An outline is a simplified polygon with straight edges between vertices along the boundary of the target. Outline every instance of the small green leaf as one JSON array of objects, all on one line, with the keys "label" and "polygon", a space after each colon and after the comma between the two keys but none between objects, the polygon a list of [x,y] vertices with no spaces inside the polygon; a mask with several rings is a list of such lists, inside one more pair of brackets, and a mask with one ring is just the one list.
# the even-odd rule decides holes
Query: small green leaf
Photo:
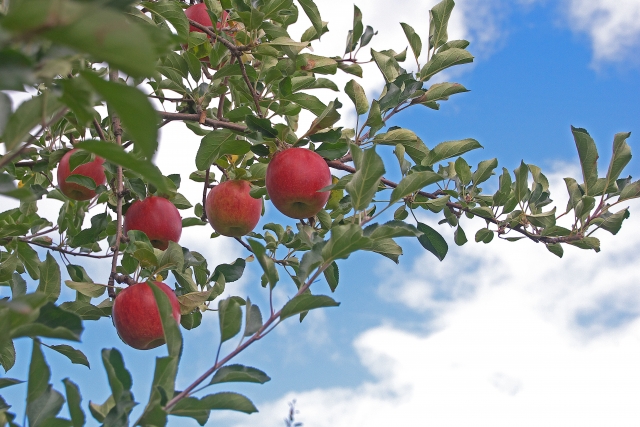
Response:
[{"label": "small green leaf", "polygon": [[83,427],[85,423],[85,415],[81,407],[81,400],[82,398],[78,386],[74,383],[68,378],[65,378],[63,381],[65,388],[67,398],[67,402],[72,423],[72,427]]},{"label": "small green leaf", "polygon": [[183,338],[180,332],[179,325],[175,318],[173,316],[173,309],[169,299],[168,295],[152,282],[148,280],[147,285],[151,287],[157,304],[162,324],[165,339],[167,346],[169,356],[172,357],[179,358],[182,353]]},{"label": "small green leaf", "polygon": [[351,195],[353,207],[357,211],[361,211],[368,207],[378,189],[380,178],[384,175],[385,171],[384,165],[380,156],[376,153],[374,148],[363,150],[352,143],[350,148],[356,169],[350,182],[345,187],[346,191]]},{"label": "small green leaf", "polygon": [[432,8],[430,12],[430,18],[429,41],[430,47],[437,48],[448,41],[448,33],[447,31],[448,22],[455,5],[454,0],[443,0]]},{"label": "small green leaf", "polygon": [[17,244],[17,253],[18,257],[25,267],[29,275],[32,279],[37,280],[40,278],[40,270],[39,268],[41,263],[37,253],[30,245],[24,242],[20,241]]},{"label": "small green leaf", "polygon": [[245,154],[251,149],[251,143],[243,140],[236,140],[234,132],[224,129],[212,131],[202,139],[201,144],[196,155],[196,166],[198,170],[208,170],[211,165],[218,159],[224,155],[228,154],[232,154],[240,155]]},{"label": "small green leaf", "polygon": [[437,231],[426,224],[419,222],[417,224],[417,229],[424,234],[418,237],[418,240],[423,247],[433,254],[441,261],[444,259],[448,251],[448,245],[444,239]]},{"label": "small green leaf", "polygon": [[65,281],[65,283],[69,288],[73,289],[82,294],[90,297],[95,298],[100,296],[104,294],[106,287],[102,285],[86,282],[76,282],[69,280]]},{"label": "small green leaf", "polygon": [[44,358],[42,351],[40,342],[37,340],[33,340],[31,361],[29,365],[29,370],[27,392],[27,406],[32,403],[47,391],[51,375],[50,369]]},{"label": "small green leaf", "polygon": [[498,165],[498,161],[495,157],[493,159],[481,161],[472,176],[472,181],[475,186],[487,180],[493,175],[493,171]]},{"label": "small green leaf", "polygon": [[274,263],[273,259],[266,254],[266,249],[261,243],[257,241],[252,239],[247,239],[257,260],[265,273],[271,287],[274,288],[279,279],[279,276]]},{"label": "small green leaf", "polygon": [[436,74],[447,68],[457,65],[473,62],[474,57],[468,51],[457,48],[451,48],[443,52],[436,53],[420,71],[420,81],[426,81]]},{"label": "small green leaf", "polygon": [[220,301],[218,305],[218,311],[221,337],[220,339],[221,343],[230,339],[237,335],[240,331],[242,323],[242,310],[238,302],[230,297]]},{"label": "small green leaf", "polygon": [[234,364],[232,365],[224,366],[217,371],[216,372],[211,380],[210,384],[216,384],[228,382],[246,382],[264,384],[272,379],[262,371],[258,369],[238,364]]},{"label": "small green leaf", "polygon": [[458,83],[451,83],[446,82],[434,84],[430,87],[420,100],[424,102],[434,102],[442,100],[448,100],[449,96],[459,93],[469,92],[469,90],[462,85]]},{"label": "small green leaf", "polygon": [[396,188],[392,191],[389,204],[390,205],[407,196],[421,189],[426,186],[442,180],[442,176],[430,171],[414,172],[401,180]]},{"label": "small green leaf", "polygon": [[322,295],[303,294],[295,297],[285,304],[280,313],[280,319],[283,320],[289,317],[314,309],[326,307],[335,307],[341,305],[330,297]]},{"label": "small green leaf", "polygon": [[6,374],[14,365],[16,356],[15,349],[12,339],[2,339],[0,342],[0,364],[4,369]]},{"label": "small green leaf", "polygon": [[494,232],[486,228],[479,229],[475,236],[475,241],[478,242],[482,242],[486,244],[492,241],[492,240],[494,236]]},{"label": "small green leaf", "polygon": [[354,104],[356,109],[356,114],[361,115],[367,113],[369,110],[369,103],[365,92],[361,85],[352,79],[346,85],[344,90]]},{"label": "small green leaf", "polygon": [[318,9],[316,5],[313,0],[297,0],[305,13],[311,22],[318,35],[322,34],[322,29],[323,25],[321,17]]},{"label": "small green leaf", "polygon": [[61,287],[61,276],[60,267],[51,254],[48,252],[44,262],[40,264],[39,268],[40,272],[40,279],[37,291],[45,294],[50,301],[56,301],[60,295]]},{"label": "small green leaf", "polygon": [[378,52],[371,48],[372,59],[374,60],[386,81],[388,83],[393,82],[400,75],[399,71],[400,67],[396,59],[392,55],[382,52]]},{"label": "small green leaf", "polygon": [[596,146],[594,141],[585,129],[579,128],[575,128],[572,126],[571,128],[579,155],[584,182],[583,187],[586,195],[591,195],[591,189],[595,185],[598,178],[597,166],[598,154]]},{"label": "small green leaf", "polygon": [[525,197],[529,186],[528,183],[529,169],[527,165],[526,165],[522,160],[520,166],[514,170],[514,174],[516,179],[515,184],[514,195],[517,202],[522,201]]},{"label": "small green leaf", "polygon": [[364,248],[371,244],[371,239],[363,235],[362,227],[354,224],[336,226],[331,229],[331,237],[322,249],[322,258],[325,262],[334,261],[338,259],[346,259],[351,253]]},{"label": "small green leaf", "polygon": [[263,321],[262,316],[260,310],[258,306],[252,304],[249,298],[247,298],[246,307],[245,329],[244,334],[245,337],[250,336],[258,332],[263,325]]},{"label": "small green leaf", "polygon": [[484,148],[474,139],[469,138],[462,140],[442,142],[434,147],[420,163],[424,166],[429,166],[446,159],[458,156],[475,149]]},{"label": "small green leaf", "polygon": [[606,178],[608,182],[615,182],[631,159],[631,150],[626,141],[632,133],[628,132],[629,133],[619,133],[615,135],[613,145],[613,152],[608,172]]},{"label": "small green leaf", "polygon": [[464,231],[459,225],[454,233],[454,241],[456,245],[461,246],[465,244],[468,240]]},{"label": "small green leaf", "polygon": [[24,381],[16,379],[10,378],[5,378],[7,377],[3,378],[0,378],[0,389],[14,385],[23,383]]},{"label": "small green leaf", "polygon": [[334,260],[325,270],[324,275],[326,280],[332,292],[334,292],[338,285],[339,281],[339,270],[337,265]]},{"label": "small green leaf", "polygon": [[564,253],[564,251],[561,245],[559,244],[546,244],[546,248],[552,253],[560,258],[562,258]]},{"label": "small green leaf", "polygon": [[68,345],[52,345],[48,347],[53,350],[65,356],[74,364],[80,364],[86,366],[90,368],[89,362],[86,356],[81,351],[74,348]]},{"label": "small green leaf", "polygon": [[405,23],[400,23],[406,36],[413,53],[417,61],[421,53],[422,48],[422,44],[421,40],[419,36],[411,26]]}]

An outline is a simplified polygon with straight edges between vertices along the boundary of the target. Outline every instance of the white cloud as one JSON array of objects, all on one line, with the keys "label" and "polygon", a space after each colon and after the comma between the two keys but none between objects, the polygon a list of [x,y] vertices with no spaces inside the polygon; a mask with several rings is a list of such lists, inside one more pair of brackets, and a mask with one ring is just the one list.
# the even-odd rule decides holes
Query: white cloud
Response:
[{"label": "white cloud", "polygon": [[574,30],[587,33],[591,39],[595,62],[614,62],[637,61],[637,49],[640,45],[640,2],[636,0],[569,0],[569,24]]},{"label": "white cloud", "polygon": [[[397,289],[394,301],[413,309],[427,332],[409,331],[389,323],[366,331],[354,341],[361,363],[376,379],[351,387],[293,391],[273,401],[259,404],[260,413],[247,417],[220,413],[213,420],[237,427],[277,425],[286,413],[288,402],[295,398],[300,413],[297,419],[307,427],[417,425],[458,426],[599,426],[604,425],[635,426],[640,415],[640,371],[636,368],[640,350],[640,283],[637,279],[637,265],[640,260],[640,219],[633,214],[617,237],[600,231],[603,251],[598,254],[568,247],[562,260],[532,242],[493,242],[488,245],[469,243],[461,248],[453,247],[443,264],[430,255],[419,256],[408,271],[381,276],[380,287]],[[551,177],[554,185],[559,175]],[[632,212],[640,205],[634,202]]]}]

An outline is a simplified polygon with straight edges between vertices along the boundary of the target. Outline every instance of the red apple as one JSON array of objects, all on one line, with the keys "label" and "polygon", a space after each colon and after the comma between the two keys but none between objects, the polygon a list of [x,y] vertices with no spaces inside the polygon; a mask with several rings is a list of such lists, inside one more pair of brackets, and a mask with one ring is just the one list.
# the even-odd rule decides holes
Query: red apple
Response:
[{"label": "red apple", "polygon": [[[117,333],[126,344],[136,349],[145,350],[157,347],[165,343],[163,329],[159,310],[151,287],[146,283],[137,283],[126,288],[118,293],[114,301],[112,309],[112,317]],[[180,323],[180,306],[177,298],[172,289],[162,282],[154,282],[169,298],[172,308],[172,315],[176,321]]]},{"label": "red apple", "polygon": [[[199,23],[204,26],[212,27],[212,22],[210,17],[207,11],[207,6],[203,3],[198,3],[189,7],[185,10],[185,14],[187,18]],[[223,11],[222,18],[221,22],[217,22],[216,27],[217,31],[226,26],[228,15],[228,11]],[[190,25],[189,30],[191,32],[205,32],[200,29]]]},{"label": "red apple", "polygon": [[245,235],[254,229],[260,218],[262,211],[262,200],[251,197],[249,193],[250,189],[250,185],[247,181],[239,180],[228,180],[212,188],[206,198],[205,211],[209,222],[217,233],[227,236],[238,237]]},{"label": "red apple", "polygon": [[330,195],[330,191],[322,192],[317,192],[322,188],[332,184],[332,177],[328,166],[323,158],[316,153],[304,148],[290,148],[275,154],[268,166],[266,174],[266,188],[270,198],[276,208],[281,212],[289,217],[299,219],[313,217],[324,207]]},{"label": "red apple", "polygon": [[145,233],[154,247],[163,250],[167,249],[170,241],[179,242],[182,230],[182,220],[180,214],[175,206],[168,200],[164,198],[156,196],[151,196],[141,201],[139,200],[132,203],[126,213],[124,221],[124,234],[131,230],[138,230]]},{"label": "red apple", "polygon": [[96,196],[96,192],[88,188],[72,182],[65,182],[70,175],[79,175],[91,178],[98,185],[102,185],[106,183],[106,178],[103,165],[104,159],[97,157],[92,161],[81,165],[77,167],[72,171],[70,169],[69,158],[79,150],[73,149],[65,154],[60,161],[57,171],[57,178],[60,191],[66,196],[75,200],[88,200]]}]

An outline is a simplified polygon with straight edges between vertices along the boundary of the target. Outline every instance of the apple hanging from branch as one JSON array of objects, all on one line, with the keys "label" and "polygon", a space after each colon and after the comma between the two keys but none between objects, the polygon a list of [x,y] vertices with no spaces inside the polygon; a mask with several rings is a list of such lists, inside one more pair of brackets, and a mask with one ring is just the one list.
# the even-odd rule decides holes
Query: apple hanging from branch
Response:
[{"label": "apple hanging from branch", "polygon": [[72,175],[78,175],[90,178],[95,182],[96,186],[106,184],[106,178],[103,165],[104,159],[97,157],[92,161],[77,166],[72,172],[70,168],[70,157],[79,150],[73,149],[65,154],[60,161],[57,171],[57,178],[60,191],[66,196],[71,199],[80,201],[89,200],[96,196],[96,192],[89,188],[73,182],[67,182],[67,178]]},{"label": "apple hanging from branch", "polygon": [[256,199],[250,196],[250,186],[248,182],[243,180],[228,180],[212,188],[208,194],[206,199],[205,210],[208,221],[216,232],[222,235],[233,237],[239,237],[248,233],[254,229],[260,219],[262,211],[262,199]]},{"label": "apple hanging from branch", "polygon": [[182,231],[182,219],[178,210],[172,202],[162,197],[154,196],[150,196],[143,200],[139,200],[132,203],[126,213],[123,226],[125,235],[131,230],[138,230],[145,233],[154,247],[163,250],[167,249],[170,241],[178,243],[180,239]]}]

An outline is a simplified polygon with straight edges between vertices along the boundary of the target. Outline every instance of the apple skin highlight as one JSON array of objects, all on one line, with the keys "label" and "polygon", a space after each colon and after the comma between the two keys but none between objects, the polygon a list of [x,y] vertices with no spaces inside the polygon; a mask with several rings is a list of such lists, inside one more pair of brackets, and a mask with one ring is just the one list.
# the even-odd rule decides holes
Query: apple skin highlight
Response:
[{"label": "apple skin highlight", "polygon": [[[113,322],[119,336],[127,345],[140,350],[148,350],[159,346],[165,343],[164,334],[159,311],[151,287],[146,283],[137,283],[126,288],[119,292],[114,300],[112,314]],[[152,282],[168,296],[172,307],[172,315],[176,321],[180,323],[180,306],[177,298],[172,289],[162,282]]]},{"label": "apple skin highlight", "polygon": [[315,216],[326,204],[330,196],[330,191],[322,192],[317,191],[333,183],[331,173],[324,159],[316,153],[304,148],[290,148],[275,154],[268,166],[266,174],[266,186],[269,197],[276,208],[285,215],[298,220]]},{"label": "apple skin highlight", "polygon": [[209,222],[215,231],[224,236],[237,237],[245,235],[254,229],[260,219],[262,211],[262,199],[255,199],[249,195],[250,185],[247,181],[239,180],[230,180],[217,185],[211,189],[207,196],[205,206],[206,215]]},{"label": "apple skin highlight", "polygon": [[182,219],[178,210],[172,202],[167,199],[156,196],[150,196],[143,200],[139,200],[132,203],[126,213],[123,226],[125,236],[131,230],[138,230],[145,233],[154,247],[163,250],[167,249],[170,241],[178,243],[180,239],[182,231]]},{"label": "apple skin highlight", "polygon": [[71,199],[80,201],[89,200],[96,196],[96,192],[88,188],[72,182],[65,182],[70,175],[79,175],[91,178],[96,184],[96,186],[106,184],[106,178],[103,165],[104,159],[97,157],[92,161],[81,165],[77,167],[72,171],[70,169],[70,157],[79,150],[73,149],[65,154],[60,161],[57,172],[58,187],[63,194]]}]

